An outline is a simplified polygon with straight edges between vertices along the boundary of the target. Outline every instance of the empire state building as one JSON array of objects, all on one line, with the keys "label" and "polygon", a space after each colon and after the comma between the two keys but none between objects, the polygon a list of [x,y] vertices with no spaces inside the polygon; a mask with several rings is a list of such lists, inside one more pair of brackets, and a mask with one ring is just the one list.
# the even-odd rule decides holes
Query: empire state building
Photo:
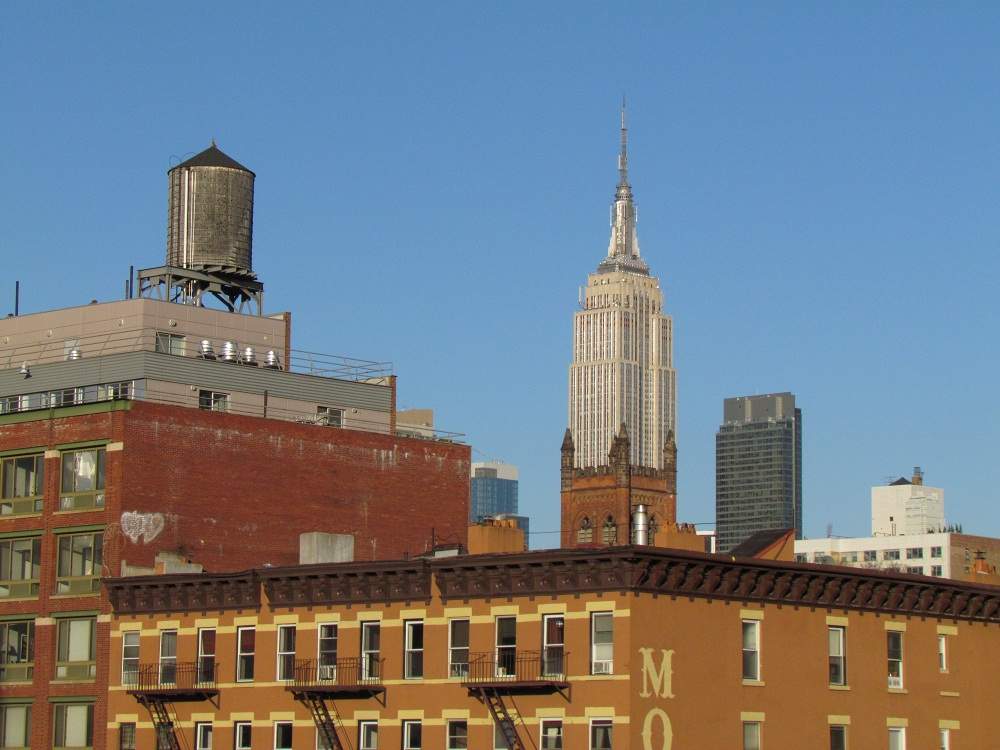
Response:
[{"label": "empire state building", "polygon": [[673,441],[676,415],[676,377],[672,359],[672,318],[663,312],[664,298],[658,281],[640,255],[632,190],[628,180],[627,131],[623,106],[621,118],[621,140],[618,167],[619,177],[612,210],[610,240],[607,255],[590,275],[581,299],[581,309],[574,314],[573,360],[569,372],[569,427],[575,452],[575,467],[606,466],[613,439],[623,424],[629,438],[631,465],[664,469],[664,446]]}]

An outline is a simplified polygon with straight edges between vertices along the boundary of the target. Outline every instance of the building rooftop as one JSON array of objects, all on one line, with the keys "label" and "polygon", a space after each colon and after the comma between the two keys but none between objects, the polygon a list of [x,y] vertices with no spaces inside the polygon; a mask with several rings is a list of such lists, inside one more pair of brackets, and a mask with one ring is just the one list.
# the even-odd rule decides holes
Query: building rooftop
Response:
[{"label": "building rooftop", "polygon": [[218,148],[213,140],[212,145],[208,148],[174,167],[170,170],[187,167],[221,167],[240,170],[254,174],[253,172],[242,165],[223,152]]}]

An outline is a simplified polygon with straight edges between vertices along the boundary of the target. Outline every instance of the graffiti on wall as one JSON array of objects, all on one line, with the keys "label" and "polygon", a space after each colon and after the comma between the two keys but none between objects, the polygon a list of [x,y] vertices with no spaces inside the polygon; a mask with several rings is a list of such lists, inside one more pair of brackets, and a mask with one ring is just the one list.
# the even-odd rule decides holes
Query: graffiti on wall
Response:
[{"label": "graffiti on wall", "polygon": [[127,511],[122,513],[120,520],[120,526],[123,534],[133,543],[139,543],[140,537],[145,544],[153,541],[163,530],[165,525],[164,516],[160,513],[156,513],[133,511]]},{"label": "graffiti on wall", "polygon": [[[642,666],[642,688],[640,694],[641,698],[672,699],[674,695],[672,687],[674,650],[659,649],[659,666],[656,662],[653,648],[639,648]],[[643,722],[641,735],[643,743],[643,750],[671,750],[673,738],[672,727],[669,716],[663,708],[656,706],[646,712]],[[661,743],[659,747],[653,747],[654,727],[657,723],[660,729]]]}]

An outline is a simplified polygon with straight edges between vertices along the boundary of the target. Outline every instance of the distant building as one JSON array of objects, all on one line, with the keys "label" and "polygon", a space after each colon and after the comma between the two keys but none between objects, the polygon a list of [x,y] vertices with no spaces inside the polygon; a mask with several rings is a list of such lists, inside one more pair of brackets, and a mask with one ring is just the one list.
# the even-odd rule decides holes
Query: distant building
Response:
[{"label": "distant building", "polygon": [[716,437],[716,523],[718,552],[726,552],[759,531],[780,528],[794,528],[797,540],[802,538],[802,479],[801,475],[802,415],[791,392],[732,398],[724,400],[724,418]]},{"label": "distant building", "polygon": [[887,485],[873,487],[871,491],[872,536],[914,535],[942,531],[945,525],[943,489],[923,485],[923,477],[920,467],[916,467],[910,480],[901,477]]},{"label": "distant building", "polygon": [[494,517],[498,521],[513,521],[517,527],[523,532],[525,540],[525,548],[527,548],[529,542],[530,526],[530,518],[524,515],[508,514],[500,514]]},{"label": "distant building", "polygon": [[883,486],[873,487],[871,492],[872,514],[872,535],[868,537],[807,539],[795,541],[796,561],[887,570],[976,582],[993,583],[991,579],[1000,569],[1000,539],[963,534],[958,526],[946,525],[944,510],[944,489],[923,486],[923,474],[917,466],[910,481],[902,478]]},{"label": "distant building", "polygon": [[518,515],[518,471],[516,466],[497,461],[495,462],[478,462],[471,464],[470,522],[476,523],[484,519],[504,515]]}]

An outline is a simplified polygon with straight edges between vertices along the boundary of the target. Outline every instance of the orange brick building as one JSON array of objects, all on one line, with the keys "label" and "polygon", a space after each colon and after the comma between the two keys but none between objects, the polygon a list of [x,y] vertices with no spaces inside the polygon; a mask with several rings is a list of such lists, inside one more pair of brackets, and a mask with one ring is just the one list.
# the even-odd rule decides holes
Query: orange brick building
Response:
[{"label": "orange brick building", "polygon": [[385,562],[264,568],[239,574],[152,576],[105,581],[113,605],[108,730],[110,748],[153,748],[158,731],[162,747],[253,750],[488,748],[667,750],[674,748],[989,748],[997,744],[988,709],[999,697],[988,659],[1000,643],[1000,589],[932,578],[631,546]]}]

